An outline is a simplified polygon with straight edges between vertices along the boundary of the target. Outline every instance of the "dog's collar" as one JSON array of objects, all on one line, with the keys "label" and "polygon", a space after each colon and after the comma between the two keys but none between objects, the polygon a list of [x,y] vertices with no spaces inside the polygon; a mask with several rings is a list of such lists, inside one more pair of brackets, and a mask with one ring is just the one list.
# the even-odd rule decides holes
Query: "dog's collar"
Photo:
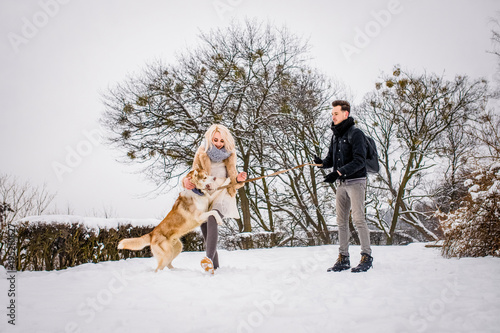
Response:
[{"label": "dog's collar", "polygon": [[198,195],[203,196],[204,194],[202,191],[196,188],[192,189],[193,192]]}]

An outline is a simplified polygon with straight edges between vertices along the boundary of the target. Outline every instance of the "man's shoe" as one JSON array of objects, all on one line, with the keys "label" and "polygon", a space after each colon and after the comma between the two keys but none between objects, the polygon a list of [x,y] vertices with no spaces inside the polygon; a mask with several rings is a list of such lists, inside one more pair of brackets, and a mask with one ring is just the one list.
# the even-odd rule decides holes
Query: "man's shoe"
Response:
[{"label": "man's shoe", "polygon": [[365,272],[371,268],[372,266],[373,261],[373,257],[367,254],[363,253],[361,255],[361,260],[358,266],[355,267],[351,269],[351,272],[355,273],[360,272]]},{"label": "man's shoe", "polygon": [[327,272],[338,272],[349,269],[350,267],[350,261],[349,256],[345,256],[341,254],[339,254],[339,256],[336,262],[333,267],[329,268],[328,268]]}]

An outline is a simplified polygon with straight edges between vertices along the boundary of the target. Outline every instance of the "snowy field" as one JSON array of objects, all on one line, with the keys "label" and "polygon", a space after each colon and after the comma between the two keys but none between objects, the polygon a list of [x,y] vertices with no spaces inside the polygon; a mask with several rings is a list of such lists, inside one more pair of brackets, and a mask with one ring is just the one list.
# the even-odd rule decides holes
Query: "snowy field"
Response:
[{"label": "snowy field", "polygon": [[[199,265],[203,252],[182,253],[174,262],[175,269],[154,273],[156,263],[153,258],[135,259],[84,265],[60,271],[48,272],[17,272],[16,319],[15,328],[7,323],[8,318],[2,313],[0,332],[290,332],[500,332],[500,259],[494,258],[443,259],[438,249],[425,248],[422,243],[401,247],[373,246],[374,268],[366,273],[353,274],[349,271],[328,274],[325,270],[335,262],[338,246],[326,246],[302,248],[282,248],[241,251],[219,251],[221,266],[214,277],[204,274]],[[357,264],[360,258],[358,246],[351,246],[351,265]],[[7,279],[1,279],[2,304],[7,304]],[[0,266],[2,276],[6,276],[6,270]]]}]

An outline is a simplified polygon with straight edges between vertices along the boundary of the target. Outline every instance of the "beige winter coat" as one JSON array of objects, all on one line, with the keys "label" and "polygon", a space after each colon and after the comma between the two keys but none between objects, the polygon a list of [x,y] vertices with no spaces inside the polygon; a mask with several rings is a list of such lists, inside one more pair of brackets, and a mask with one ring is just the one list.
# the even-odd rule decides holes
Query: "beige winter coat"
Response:
[{"label": "beige winter coat", "polygon": [[[226,159],[220,163],[213,163],[205,151],[205,147],[200,145],[194,157],[192,169],[202,169],[208,172],[212,176],[217,177],[217,186],[221,186],[229,184],[236,184],[237,171],[236,168],[236,153],[234,152]],[[217,209],[226,217],[238,219],[240,218],[236,202],[236,188],[231,187],[223,190],[221,194],[217,196],[212,204],[211,209]]]}]

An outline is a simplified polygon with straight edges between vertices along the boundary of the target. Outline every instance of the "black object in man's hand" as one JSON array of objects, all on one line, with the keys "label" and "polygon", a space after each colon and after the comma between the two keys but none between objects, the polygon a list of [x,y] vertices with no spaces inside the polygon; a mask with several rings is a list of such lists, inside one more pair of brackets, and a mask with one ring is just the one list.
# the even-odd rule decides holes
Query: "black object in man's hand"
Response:
[{"label": "black object in man's hand", "polygon": [[337,170],[335,170],[329,174],[325,177],[324,182],[330,183],[334,183],[339,177]]},{"label": "black object in man's hand", "polygon": [[314,157],[314,163],[317,164],[323,164],[323,160],[317,156],[315,154]]}]

